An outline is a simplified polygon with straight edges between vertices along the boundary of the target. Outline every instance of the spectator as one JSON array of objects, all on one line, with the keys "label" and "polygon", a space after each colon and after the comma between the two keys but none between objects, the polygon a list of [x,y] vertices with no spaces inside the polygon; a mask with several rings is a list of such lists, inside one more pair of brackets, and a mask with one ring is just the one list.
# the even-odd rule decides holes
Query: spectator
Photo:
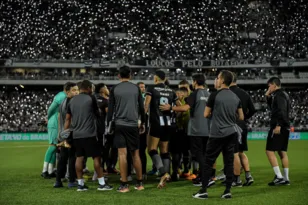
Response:
[{"label": "spectator", "polygon": [[51,2],[39,1],[35,3],[18,0],[4,1],[0,9],[2,16],[2,22],[0,45],[1,58],[44,59],[48,60],[55,59],[114,59],[125,58],[129,60],[155,58],[160,57],[168,59],[193,58],[216,59],[245,59],[252,60],[297,58],[308,58],[307,34],[308,24],[307,14],[308,10],[305,1],[292,0],[288,1],[208,1],[169,1],[159,0],[151,2],[134,0],[128,4],[124,1],[106,1],[98,3],[92,0],[86,1],[55,1]]}]

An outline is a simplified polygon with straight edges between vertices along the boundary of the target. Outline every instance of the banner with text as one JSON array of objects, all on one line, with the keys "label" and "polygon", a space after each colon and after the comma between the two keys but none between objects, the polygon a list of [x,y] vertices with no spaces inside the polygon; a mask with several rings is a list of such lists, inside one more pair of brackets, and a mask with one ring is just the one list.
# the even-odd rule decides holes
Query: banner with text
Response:
[{"label": "banner with text", "polygon": [[[266,140],[268,135],[268,132],[249,132],[248,135],[248,140]],[[291,132],[289,138],[289,139],[294,140],[308,140],[308,132]]]},{"label": "banner with text", "polygon": [[46,133],[0,133],[0,141],[37,141],[48,140],[48,134]]},{"label": "banner with text", "polygon": [[[0,141],[41,141],[48,140],[48,134],[46,133],[0,133]],[[266,140],[268,133],[266,132],[249,132],[248,135],[248,140]],[[308,132],[291,132],[290,134],[290,138],[288,139],[295,140],[308,140]]]}]

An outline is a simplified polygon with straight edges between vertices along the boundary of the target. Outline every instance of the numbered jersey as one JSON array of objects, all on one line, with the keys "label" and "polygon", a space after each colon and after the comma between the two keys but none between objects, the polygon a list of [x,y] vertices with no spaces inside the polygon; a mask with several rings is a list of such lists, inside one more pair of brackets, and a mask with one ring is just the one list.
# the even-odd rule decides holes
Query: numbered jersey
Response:
[{"label": "numbered jersey", "polygon": [[150,125],[154,125],[153,124],[161,126],[171,126],[171,120],[172,115],[171,111],[161,111],[158,106],[165,104],[169,104],[171,105],[175,103],[177,99],[177,97],[174,91],[168,87],[163,84],[158,84],[156,85],[148,88],[146,95],[147,95],[151,96],[150,109],[149,111],[150,113],[149,119]]}]

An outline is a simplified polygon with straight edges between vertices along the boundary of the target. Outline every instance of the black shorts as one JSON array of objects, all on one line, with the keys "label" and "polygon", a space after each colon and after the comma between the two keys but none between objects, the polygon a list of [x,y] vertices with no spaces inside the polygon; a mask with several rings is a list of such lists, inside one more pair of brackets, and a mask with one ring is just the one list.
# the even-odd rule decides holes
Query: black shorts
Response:
[{"label": "black shorts", "polygon": [[74,139],[74,144],[76,151],[76,156],[79,157],[92,157],[92,158],[96,157],[101,156],[101,147],[96,137],[90,137],[88,138]]},{"label": "black shorts", "polygon": [[115,127],[114,140],[114,144],[115,148],[126,148],[131,151],[133,151],[139,149],[139,140],[140,142],[139,135],[139,131],[138,127],[133,127],[117,125]]},{"label": "black shorts", "polygon": [[[238,133],[233,134],[237,136],[234,138],[234,154],[238,153],[240,151],[241,145],[239,142],[239,138]],[[243,141],[242,142],[243,144]]]},{"label": "black shorts", "polygon": [[266,150],[269,151],[287,151],[288,147],[289,137],[290,132],[289,129],[285,128],[281,128],[281,130],[280,134],[274,134],[273,132],[273,128],[271,128],[268,134],[266,146]]},{"label": "black shorts", "polygon": [[248,151],[248,146],[247,141],[248,131],[247,129],[243,129],[242,134],[241,132],[242,137],[242,141],[240,145],[239,143],[238,150],[239,152]]},{"label": "black shorts", "polygon": [[163,126],[155,125],[151,124],[149,132],[149,134],[152,138],[153,137],[161,139],[159,140],[165,142],[170,140],[170,136],[171,136],[175,129],[173,126]]},{"label": "black shorts", "polygon": [[107,143],[112,146],[113,144],[114,138],[114,134],[110,135],[111,134],[107,134],[103,137],[105,137],[106,143]]},{"label": "black shorts", "polygon": [[169,151],[172,153],[181,153],[190,150],[190,139],[185,130],[175,130],[170,136]]},{"label": "black shorts", "polygon": [[234,141],[234,154],[238,153],[239,151],[239,142],[237,139],[235,143]]}]

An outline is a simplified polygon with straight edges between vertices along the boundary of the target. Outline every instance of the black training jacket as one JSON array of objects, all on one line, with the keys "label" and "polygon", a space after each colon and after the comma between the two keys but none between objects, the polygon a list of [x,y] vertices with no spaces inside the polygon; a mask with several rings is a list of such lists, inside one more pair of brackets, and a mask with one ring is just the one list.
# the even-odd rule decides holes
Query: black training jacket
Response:
[{"label": "black training jacket", "polygon": [[281,89],[279,89],[275,91],[268,97],[267,96],[267,101],[268,105],[271,110],[271,115],[270,124],[271,128],[275,128],[276,126],[280,126],[285,128],[289,128],[290,124],[289,116],[290,110],[290,101],[289,96],[286,92]]}]

